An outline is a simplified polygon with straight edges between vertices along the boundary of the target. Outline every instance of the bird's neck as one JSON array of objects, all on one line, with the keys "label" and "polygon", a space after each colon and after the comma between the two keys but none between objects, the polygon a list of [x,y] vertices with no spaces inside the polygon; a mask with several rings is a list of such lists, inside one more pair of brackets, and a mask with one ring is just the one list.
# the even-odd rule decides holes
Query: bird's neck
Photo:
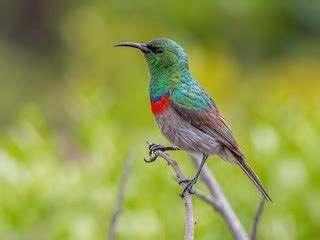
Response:
[{"label": "bird's neck", "polygon": [[182,85],[186,82],[192,79],[187,65],[180,64],[176,64],[169,67],[160,69],[154,68],[150,68],[151,79],[150,84],[150,99],[152,100],[156,100],[164,96],[168,96],[170,90],[174,90],[173,89]]}]

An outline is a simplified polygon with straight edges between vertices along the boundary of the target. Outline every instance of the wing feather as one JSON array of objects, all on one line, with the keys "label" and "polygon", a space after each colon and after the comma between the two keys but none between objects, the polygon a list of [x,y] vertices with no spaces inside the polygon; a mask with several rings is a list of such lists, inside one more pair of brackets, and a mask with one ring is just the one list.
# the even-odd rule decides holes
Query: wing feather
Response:
[{"label": "wing feather", "polygon": [[[248,163],[246,163],[246,158],[239,147],[233,135],[230,127],[226,121],[219,112],[211,98],[207,95],[201,87],[198,86],[188,91],[180,90],[178,95],[171,95],[170,98],[171,105],[182,118],[198,129],[218,140],[222,145],[232,153],[234,159],[259,190],[267,201],[272,201],[268,193],[255,173]],[[191,103],[196,100],[196,105]]]},{"label": "wing feather", "polygon": [[208,111],[200,110],[202,111],[197,110],[184,108],[178,105],[171,101],[171,104],[177,113],[185,120],[189,122],[195,127],[207,134],[213,137],[222,143],[226,147],[233,152],[239,156],[245,158],[244,154],[243,154],[238,145],[232,134],[231,129],[225,120],[218,111],[214,105]]}]

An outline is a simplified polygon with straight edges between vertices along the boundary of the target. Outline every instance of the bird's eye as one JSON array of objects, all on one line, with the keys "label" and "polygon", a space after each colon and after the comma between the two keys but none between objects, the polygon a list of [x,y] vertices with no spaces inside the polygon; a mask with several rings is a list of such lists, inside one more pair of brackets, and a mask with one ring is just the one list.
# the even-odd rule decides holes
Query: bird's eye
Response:
[{"label": "bird's eye", "polygon": [[160,54],[164,52],[164,49],[162,47],[158,47],[150,44],[147,44],[147,48],[152,52],[156,54]]},{"label": "bird's eye", "polygon": [[160,54],[164,52],[164,49],[160,47],[158,48],[157,48],[155,52],[156,54]]}]

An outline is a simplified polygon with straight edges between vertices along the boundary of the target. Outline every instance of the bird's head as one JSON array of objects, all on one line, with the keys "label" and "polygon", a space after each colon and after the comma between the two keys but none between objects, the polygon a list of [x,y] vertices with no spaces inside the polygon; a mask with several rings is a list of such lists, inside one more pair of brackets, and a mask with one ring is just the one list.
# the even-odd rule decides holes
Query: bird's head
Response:
[{"label": "bird's head", "polygon": [[136,48],[142,51],[148,64],[151,75],[167,70],[171,71],[184,70],[188,70],[188,62],[187,57],[183,48],[175,42],[169,39],[162,38],[158,38],[150,41],[146,43],[124,42],[114,45],[117,46],[123,46]]}]

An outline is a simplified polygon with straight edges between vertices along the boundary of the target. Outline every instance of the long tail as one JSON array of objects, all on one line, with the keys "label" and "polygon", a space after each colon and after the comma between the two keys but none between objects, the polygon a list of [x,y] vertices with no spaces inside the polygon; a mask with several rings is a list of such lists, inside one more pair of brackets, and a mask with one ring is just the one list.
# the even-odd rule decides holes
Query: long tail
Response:
[{"label": "long tail", "polygon": [[236,159],[238,160],[237,162],[241,168],[249,178],[263,195],[266,201],[271,202],[272,202],[272,200],[270,196],[261,182],[259,178],[255,173],[254,171],[250,166],[243,158],[239,159],[240,157],[240,156]]}]

